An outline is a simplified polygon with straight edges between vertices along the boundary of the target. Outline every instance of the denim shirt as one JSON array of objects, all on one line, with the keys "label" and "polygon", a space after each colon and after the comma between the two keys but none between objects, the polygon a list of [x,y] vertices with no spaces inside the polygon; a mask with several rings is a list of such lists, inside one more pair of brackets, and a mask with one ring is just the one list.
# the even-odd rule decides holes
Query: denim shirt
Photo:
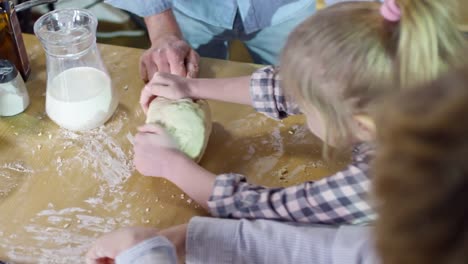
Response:
[{"label": "denim shirt", "polygon": [[160,13],[168,9],[173,8],[191,17],[212,25],[228,29],[232,29],[237,10],[243,22],[245,33],[248,34],[266,27],[278,24],[294,17],[296,13],[302,9],[307,8],[315,9],[316,5],[314,0],[131,0],[106,0],[105,2],[114,6],[144,17]]}]

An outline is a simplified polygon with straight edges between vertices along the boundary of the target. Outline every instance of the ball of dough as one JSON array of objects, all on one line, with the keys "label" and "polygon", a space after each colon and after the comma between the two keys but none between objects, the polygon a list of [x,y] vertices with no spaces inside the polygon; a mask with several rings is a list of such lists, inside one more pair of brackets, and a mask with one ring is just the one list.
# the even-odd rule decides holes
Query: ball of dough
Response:
[{"label": "ball of dough", "polygon": [[154,123],[163,126],[174,139],[177,144],[179,149],[197,162],[201,160],[208,142],[212,127],[211,113],[207,102],[203,100],[194,101],[190,99],[171,100],[162,97],[158,97],[151,102],[148,110],[146,123]]}]

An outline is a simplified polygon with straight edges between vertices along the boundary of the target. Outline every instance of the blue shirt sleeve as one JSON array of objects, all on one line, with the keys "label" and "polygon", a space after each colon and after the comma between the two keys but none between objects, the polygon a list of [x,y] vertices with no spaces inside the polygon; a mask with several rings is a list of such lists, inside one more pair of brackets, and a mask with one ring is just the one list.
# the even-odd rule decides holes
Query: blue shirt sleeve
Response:
[{"label": "blue shirt sleeve", "polygon": [[177,264],[177,260],[176,253],[175,249],[171,242],[166,239],[166,237],[158,236],[153,238],[146,240],[123,252],[118,255],[115,260],[115,264],[152,264],[156,263],[161,264]]},{"label": "blue shirt sleeve", "polygon": [[171,0],[130,0],[132,1],[126,0],[105,0],[105,3],[109,4],[117,8],[126,10],[139,16],[145,17],[161,13],[166,10],[171,8],[172,4]]}]

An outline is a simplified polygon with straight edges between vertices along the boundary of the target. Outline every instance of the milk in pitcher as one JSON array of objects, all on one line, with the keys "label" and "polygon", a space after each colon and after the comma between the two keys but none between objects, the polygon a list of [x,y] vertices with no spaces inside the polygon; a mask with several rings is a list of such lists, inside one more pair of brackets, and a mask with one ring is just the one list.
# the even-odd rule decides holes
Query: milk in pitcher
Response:
[{"label": "milk in pitcher", "polygon": [[115,111],[117,104],[111,84],[111,81],[107,74],[95,68],[89,67],[76,67],[64,71],[51,80],[47,88],[46,99],[46,111],[49,117],[60,126],[67,129],[76,131],[92,129],[105,123]]}]

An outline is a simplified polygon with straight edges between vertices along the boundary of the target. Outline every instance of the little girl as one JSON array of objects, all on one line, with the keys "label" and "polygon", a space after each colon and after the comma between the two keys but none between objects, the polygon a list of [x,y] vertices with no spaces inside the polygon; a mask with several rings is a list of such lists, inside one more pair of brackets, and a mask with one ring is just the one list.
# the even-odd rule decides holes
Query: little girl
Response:
[{"label": "little girl", "polygon": [[373,157],[373,144],[375,128],[373,120],[375,109],[388,95],[396,93],[402,87],[410,87],[433,80],[446,71],[459,65],[466,61],[465,44],[462,33],[457,30],[454,1],[426,0],[388,0],[383,5],[373,2],[346,2],[332,6],[318,12],[295,29],[290,36],[281,59],[281,79],[277,68],[269,67],[258,70],[250,77],[223,79],[186,79],[166,74],[156,74],[143,91],[140,102],[145,110],[153,97],[160,96],[175,99],[187,97],[220,100],[253,105],[259,111],[276,118],[284,118],[291,114],[304,113],[310,130],[328,145],[339,148],[353,147],[351,164],[344,170],[318,181],[304,183],[284,188],[269,188],[248,183],[243,175],[230,173],[217,176],[201,167],[176,150],[164,147],[170,138],[160,126],[147,125],[140,128],[135,140],[135,166],[143,175],[163,177],[171,181],[188,194],[215,216],[253,219],[260,218],[286,221],[329,224],[360,224],[374,220],[376,216],[367,200],[370,182],[369,164]]}]

